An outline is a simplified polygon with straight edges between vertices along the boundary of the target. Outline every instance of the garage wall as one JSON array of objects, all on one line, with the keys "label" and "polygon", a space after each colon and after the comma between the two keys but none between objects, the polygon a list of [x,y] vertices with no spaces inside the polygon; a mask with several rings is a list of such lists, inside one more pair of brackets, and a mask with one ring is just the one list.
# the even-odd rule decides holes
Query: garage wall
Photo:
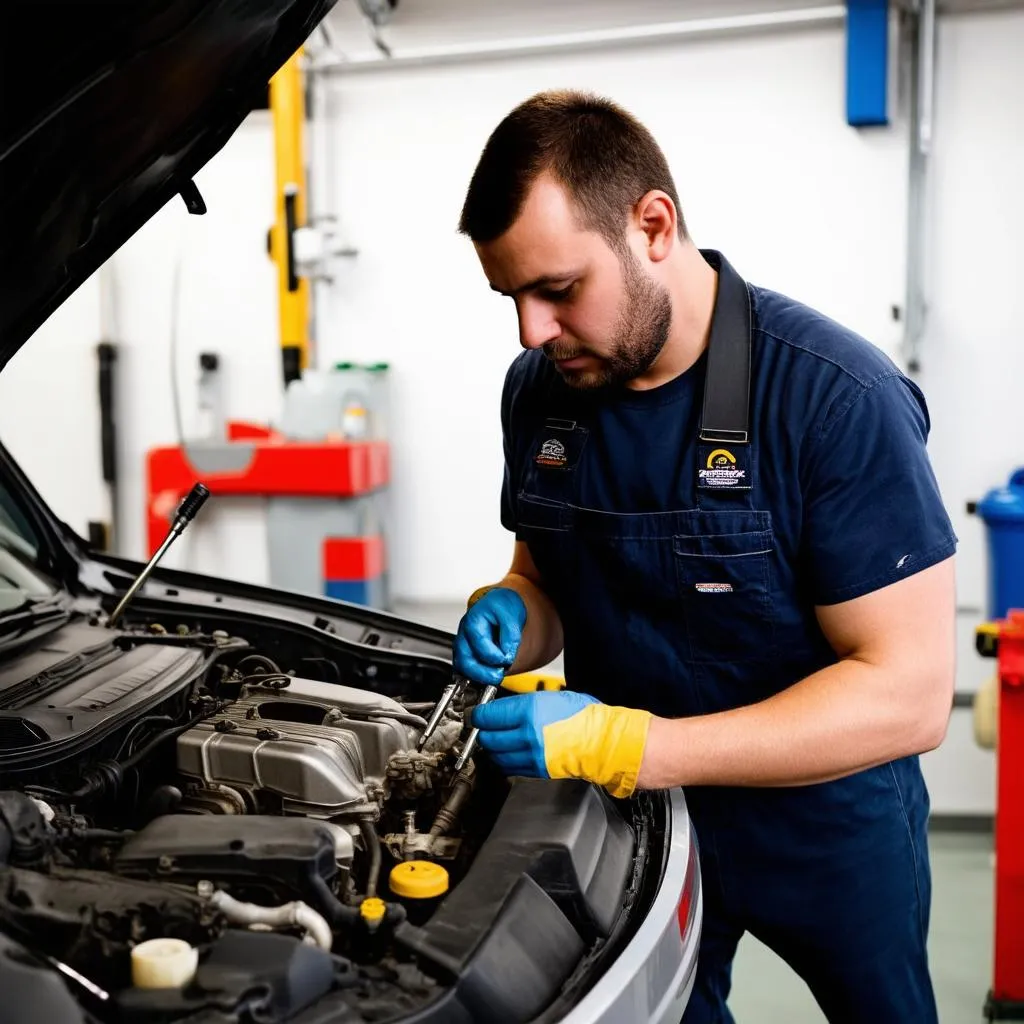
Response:
[{"label": "garage wall", "polygon": [[101,301],[102,295],[100,275],[95,275],[61,306],[4,368],[0,378],[0,440],[27,472],[57,514],[83,536],[87,534],[89,520],[108,521],[112,510],[102,477],[98,396],[98,365],[97,346],[102,337]]},{"label": "garage wall", "polygon": [[[1024,378],[1024,294],[1019,281],[1024,264],[1024,201],[1018,184],[1024,177],[1024,67],[1019,58],[1024,49],[1024,11],[946,17],[939,24],[935,140],[929,204],[931,221],[927,278],[930,305],[920,381],[929,399],[932,416],[931,454],[960,540],[958,563],[958,597],[961,608],[958,689],[971,693],[994,671],[994,664],[973,654],[973,631],[985,611],[986,572],[983,525],[964,508],[1024,463],[1024,407],[1020,399],[1020,383]],[[995,756],[973,744],[970,710],[955,711],[946,744],[923,760],[936,807],[948,813],[992,812],[994,806]]]}]

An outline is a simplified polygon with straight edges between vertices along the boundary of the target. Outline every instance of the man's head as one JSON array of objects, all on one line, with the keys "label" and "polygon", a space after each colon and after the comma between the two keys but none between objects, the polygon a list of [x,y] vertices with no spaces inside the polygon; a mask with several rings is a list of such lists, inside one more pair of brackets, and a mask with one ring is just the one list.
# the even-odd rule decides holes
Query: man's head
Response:
[{"label": "man's head", "polygon": [[471,181],[460,220],[460,231],[472,238],[492,287],[515,298],[523,347],[541,347],[571,385],[585,389],[629,381],[644,374],[654,363],[668,339],[672,321],[672,303],[659,266],[672,250],[674,240],[687,238],[675,186],[664,155],[649,132],[636,119],[611,102],[576,92],[539,93],[509,113],[490,136]]}]

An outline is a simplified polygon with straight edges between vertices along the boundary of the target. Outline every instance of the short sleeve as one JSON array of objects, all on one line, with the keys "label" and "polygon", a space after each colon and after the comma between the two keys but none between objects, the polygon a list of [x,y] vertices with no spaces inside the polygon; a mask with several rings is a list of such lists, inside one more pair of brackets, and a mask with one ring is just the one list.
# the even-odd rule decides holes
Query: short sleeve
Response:
[{"label": "short sleeve", "polygon": [[898,373],[865,387],[828,415],[812,448],[803,481],[804,519],[802,554],[808,568],[815,604],[826,605],[854,599],[905,578],[953,555],[957,541],[926,450],[929,421],[924,396],[913,382]]}]

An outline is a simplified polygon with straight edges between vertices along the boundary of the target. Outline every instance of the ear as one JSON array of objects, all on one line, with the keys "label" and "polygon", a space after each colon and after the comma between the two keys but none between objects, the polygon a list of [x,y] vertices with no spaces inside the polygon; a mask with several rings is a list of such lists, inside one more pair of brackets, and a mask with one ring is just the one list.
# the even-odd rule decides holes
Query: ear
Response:
[{"label": "ear", "polygon": [[670,254],[677,237],[677,215],[674,204],[671,199],[664,191],[652,190],[641,198],[634,209],[638,226],[647,239],[647,257],[654,262],[660,262]]}]

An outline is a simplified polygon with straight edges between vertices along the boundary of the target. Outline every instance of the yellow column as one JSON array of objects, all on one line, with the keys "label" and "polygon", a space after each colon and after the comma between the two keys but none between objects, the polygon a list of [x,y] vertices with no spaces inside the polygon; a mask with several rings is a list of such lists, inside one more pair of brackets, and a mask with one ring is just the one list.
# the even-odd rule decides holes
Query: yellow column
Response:
[{"label": "yellow column", "polygon": [[309,364],[309,282],[296,275],[291,250],[291,232],[306,222],[306,191],[304,137],[305,108],[302,75],[299,63],[302,53],[301,49],[283,65],[270,81],[270,103],[273,120],[276,172],[275,224],[270,233],[270,254],[278,269],[280,343],[282,348],[282,364],[285,382],[295,378]]}]

